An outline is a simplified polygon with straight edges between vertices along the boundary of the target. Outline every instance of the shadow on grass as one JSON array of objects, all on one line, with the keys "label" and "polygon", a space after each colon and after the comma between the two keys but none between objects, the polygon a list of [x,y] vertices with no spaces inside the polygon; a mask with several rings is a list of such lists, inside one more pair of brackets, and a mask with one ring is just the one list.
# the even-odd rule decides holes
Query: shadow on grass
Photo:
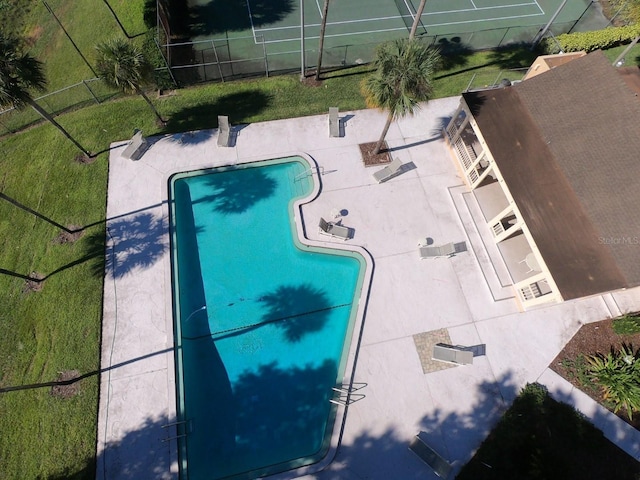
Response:
[{"label": "shadow on grass", "polygon": [[[525,44],[518,44],[518,45],[495,49],[490,52],[487,59],[488,61],[482,64],[449,72],[434,76],[434,80],[452,77],[466,72],[470,72],[492,66],[505,70],[510,69],[515,69],[528,68],[538,55],[536,52],[530,51],[529,46]],[[442,67],[446,70],[467,64],[467,57],[471,54],[464,53],[459,57],[455,56],[449,57],[445,57],[445,67]]]},{"label": "shadow on grass", "polygon": [[249,90],[222,96],[213,102],[204,102],[196,106],[183,109],[171,115],[167,125],[167,131],[180,132],[213,128],[218,128],[218,115],[229,116],[230,123],[246,123],[248,119],[269,107],[271,100],[269,96],[258,90]]},{"label": "shadow on grass", "polygon": [[149,212],[135,214],[132,218],[121,217],[116,220],[106,222],[107,234],[110,241],[108,245],[105,236],[105,230],[101,229],[81,240],[83,244],[84,255],[77,259],[56,269],[39,279],[35,279],[25,275],[0,269],[1,273],[41,283],[52,276],[88,261],[92,261],[91,268],[94,275],[100,277],[106,275],[115,278],[121,278],[137,269],[145,269],[156,263],[167,250],[168,226],[165,220]]}]

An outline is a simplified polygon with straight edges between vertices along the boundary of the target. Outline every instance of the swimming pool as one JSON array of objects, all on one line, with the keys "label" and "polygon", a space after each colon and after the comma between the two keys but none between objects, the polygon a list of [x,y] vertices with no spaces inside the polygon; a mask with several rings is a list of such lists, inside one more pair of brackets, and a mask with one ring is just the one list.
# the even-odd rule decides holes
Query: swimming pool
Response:
[{"label": "swimming pool", "polygon": [[254,478],[312,464],[322,459],[328,451],[336,413],[331,388],[342,383],[366,262],[358,253],[309,247],[299,243],[293,218],[294,201],[313,193],[313,176],[305,174],[311,166],[300,156],[240,166],[179,174],[170,178],[171,224],[178,419],[181,423],[179,451],[182,479]]}]

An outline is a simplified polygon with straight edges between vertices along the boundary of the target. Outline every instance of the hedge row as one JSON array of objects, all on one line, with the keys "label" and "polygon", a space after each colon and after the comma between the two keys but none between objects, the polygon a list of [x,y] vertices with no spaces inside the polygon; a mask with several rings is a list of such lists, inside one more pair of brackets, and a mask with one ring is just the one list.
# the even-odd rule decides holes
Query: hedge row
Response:
[{"label": "hedge row", "polygon": [[[562,34],[556,37],[558,43],[563,52],[574,52],[583,50],[588,52],[600,49],[605,49],[617,46],[631,41],[636,37],[640,35],[640,24],[616,27],[612,27],[601,30],[585,32],[578,32],[567,34]],[[541,42],[541,46],[546,53],[556,53],[559,45],[551,38],[546,38]]]}]

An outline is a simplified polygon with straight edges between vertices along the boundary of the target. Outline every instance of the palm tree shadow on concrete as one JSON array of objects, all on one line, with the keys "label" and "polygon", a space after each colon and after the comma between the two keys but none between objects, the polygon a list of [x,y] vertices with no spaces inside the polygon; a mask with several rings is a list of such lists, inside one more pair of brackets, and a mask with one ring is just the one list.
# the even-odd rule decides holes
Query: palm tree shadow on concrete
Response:
[{"label": "palm tree shadow on concrete", "polygon": [[206,179],[207,186],[211,193],[192,199],[193,204],[209,203],[214,211],[224,214],[236,214],[245,212],[259,201],[273,195],[277,186],[276,180],[257,168],[241,168],[233,171],[231,175],[226,172],[218,172],[208,175]]},{"label": "palm tree shadow on concrete", "polygon": [[[333,374],[335,366],[327,362],[314,369],[309,366],[284,370],[272,364],[261,366],[254,371],[241,374],[232,400],[236,405],[234,418],[211,420],[215,422],[233,422],[235,430],[251,436],[250,446],[253,450],[269,444],[270,433],[277,431],[294,443],[309,437],[308,427],[311,417],[320,416],[320,410],[308,409],[309,405],[327,404],[330,393],[320,389],[319,384]],[[456,472],[471,459],[470,454],[477,449],[519,394],[512,372],[508,371],[494,382],[481,382],[475,389],[471,388],[465,394],[473,401],[465,411],[445,412],[440,408],[431,406],[425,396],[425,413],[415,429],[424,432],[423,436],[429,445],[447,460],[462,459],[454,464]],[[335,457],[318,478],[350,478],[355,475],[377,480],[386,480],[392,464],[395,478],[412,479],[437,478],[431,469],[409,450],[405,433],[400,433],[393,425],[382,430],[364,429],[352,439],[343,438]],[[125,480],[156,477],[169,470],[169,442],[161,442],[176,432],[161,427],[179,420],[173,417],[161,418],[148,417],[138,429],[126,431],[120,440],[110,443],[107,450],[95,458],[86,459],[84,466],[77,470],[66,469],[43,478],[50,480],[82,480],[95,477],[96,465],[105,473],[104,478],[116,477]],[[486,475],[474,476],[475,480],[504,478],[499,471],[486,467]],[[592,423],[606,422],[606,414],[598,411],[591,415]],[[573,400],[557,391],[551,394],[556,400],[570,404]],[[623,441],[627,434],[623,431],[615,431],[617,439]],[[603,453],[602,464],[610,467],[610,458],[605,458]],[[254,423],[256,417],[261,418],[265,428]],[[367,398],[358,404],[358,408],[366,408]],[[286,417],[288,408],[299,416]],[[614,477],[618,480],[632,480],[638,477]],[[280,409],[268,409],[269,405],[282,405]],[[545,432],[545,425],[531,425],[540,429]],[[316,404],[315,395],[324,400]],[[291,422],[292,417],[299,419],[301,423]],[[290,403],[299,397],[301,402]],[[150,453],[149,444],[155,447]],[[416,390],[418,396],[424,394]]]},{"label": "palm tree shadow on concrete", "polygon": [[96,468],[100,470],[99,478],[117,478],[123,480],[130,480],[148,478],[163,478],[158,472],[166,472],[167,476],[170,470],[171,460],[170,442],[165,441],[171,433],[171,429],[162,427],[176,420],[172,417],[147,417],[138,429],[128,431],[117,441],[109,442],[104,451],[95,458],[87,459],[84,466],[76,471],[65,469],[55,474],[37,477],[42,480],[86,480],[96,478]]},{"label": "palm tree shadow on concrete", "polygon": [[[105,249],[104,262],[96,262],[93,267],[94,274],[99,275],[105,274],[113,278],[121,278],[136,269],[147,269],[160,259],[168,249],[168,225],[165,219],[146,211],[129,218],[121,218],[107,223],[107,241]],[[101,232],[91,235],[88,253],[99,251],[101,245],[105,245],[105,239]]]},{"label": "palm tree shadow on concrete", "polygon": [[171,142],[186,146],[195,145],[202,143],[205,143],[215,136],[215,132],[212,130],[199,130],[197,131],[188,131],[167,136],[163,138],[159,138],[156,140],[151,140],[149,148],[164,139]]},{"label": "palm tree shadow on concrete", "polygon": [[[511,374],[507,373],[495,382],[483,382],[475,389],[470,389],[465,394],[474,401],[465,412],[450,411],[445,413],[438,405],[432,407],[429,395],[425,397],[424,415],[418,422],[415,433],[425,432],[429,445],[448,461],[464,457],[474,444],[479,444],[486,435],[487,422],[490,426],[496,423],[505,409],[504,397],[517,395]],[[336,473],[337,477],[347,470],[353,471],[364,478],[381,479],[390,471],[388,464],[397,467],[397,478],[410,479],[437,478],[431,469],[409,450],[409,439],[391,426],[379,435],[366,431],[360,434],[350,444],[343,442],[329,470]],[[448,399],[441,398],[434,401],[448,402]],[[347,412],[347,424],[349,421],[349,412]],[[417,391],[415,395],[423,395]]]}]

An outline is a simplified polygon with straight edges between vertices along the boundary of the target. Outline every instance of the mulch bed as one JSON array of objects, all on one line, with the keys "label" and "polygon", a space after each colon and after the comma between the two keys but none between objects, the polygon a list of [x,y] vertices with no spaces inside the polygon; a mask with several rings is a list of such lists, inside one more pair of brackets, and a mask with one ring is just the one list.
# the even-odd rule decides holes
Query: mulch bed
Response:
[{"label": "mulch bed", "polygon": [[43,287],[45,275],[34,271],[28,276],[32,278],[27,280],[26,279],[22,291],[25,294],[41,291]]},{"label": "mulch bed", "polygon": [[302,84],[309,87],[319,87],[323,85],[322,79],[316,81],[315,74],[313,74],[309,76],[306,76],[302,79],[301,80]]},{"label": "mulch bed", "polygon": [[95,155],[91,157],[86,155],[82,153],[80,153],[75,156],[74,161],[77,163],[85,165],[91,164],[96,161],[97,156],[95,156]]},{"label": "mulch bed", "polygon": [[83,236],[84,232],[80,226],[74,225],[69,225],[65,227],[68,229],[62,231],[57,235],[53,241],[53,243],[58,244],[71,244],[77,241]]},{"label": "mulch bed", "polygon": [[[613,347],[614,351],[620,350],[623,344],[631,345],[635,352],[640,346],[640,333],[620,335],[613,331],[613,318],[602,321],[583,325],[553,361],[550,366],[551,369],[603,406],[607,407],[601,393],[600,389],[592,385],[586,386],[580,382],[575,369],[570,366],[582,355],[586,357],[599,353],[605,355],[609,353]],[[635,428],[640,430],[640,413],[631,420],[622,408],[616,415]]]},{"label": "mulch bed", "polygon": [[365,166],[371,166],[382,165],[387,164],[391,162],[391,155],[388,149],[388,146],[385,140],[383,143],[379,153],[374,155],[375,145],[376,147],[377,142],[372,142],[360,144],[359,146],[362,158]]},{"label": "mulch bed", "polygon": [[[75,382],[68,384],[56,385],[52,386],[51,391],[51,395],[58,398],[70,398],[74,396],[78,393],[80,389],[79,382]],[[80,375],[77,370],[66,370],[59,373],[56,379],[56,382],[64,382],[72,380],[78,378]]]}]

